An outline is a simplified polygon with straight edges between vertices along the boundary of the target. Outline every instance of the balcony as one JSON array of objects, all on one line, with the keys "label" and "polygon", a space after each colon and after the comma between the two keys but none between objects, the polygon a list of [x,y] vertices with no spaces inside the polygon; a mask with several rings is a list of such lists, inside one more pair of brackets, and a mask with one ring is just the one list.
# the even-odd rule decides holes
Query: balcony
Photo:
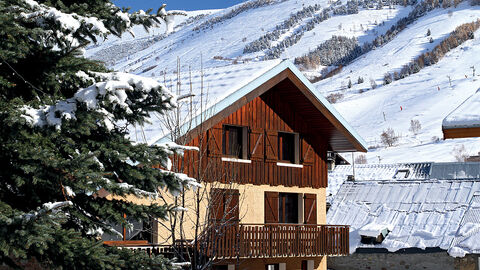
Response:
[{"label": "balcony", "polygon": [[349,227],[336,225],[316,225],[294,224],[238,224],[213,228],[211,232],[204,236],[211,238],[204,242],[208,257],[215,257],[219,259],[248,258],[302,257],[333,256],[344,256],[349,254]]},{"label": "balcony", "polygon": [[[218,259],[257,258],[302,257],[335,256],[345,256],[349,254],[349,227],[340,225],[318,225],[296,224],[231,224],[213,226],[200,237],[195,249],[207,257]],[[122,247],[157,255],[162,254],[171,259],[176,252],[193,252],[193,245],[177,245],[171,246],[157,245],[139,241],[105,241],[106,245]]]}]

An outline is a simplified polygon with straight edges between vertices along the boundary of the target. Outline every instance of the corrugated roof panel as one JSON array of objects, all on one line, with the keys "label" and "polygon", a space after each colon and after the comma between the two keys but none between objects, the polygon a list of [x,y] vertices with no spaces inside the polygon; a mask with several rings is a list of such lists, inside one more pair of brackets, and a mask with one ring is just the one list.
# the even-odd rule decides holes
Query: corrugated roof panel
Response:
[{"label": "corrugated roof panel", "polygon": [[[472,192],[480,192],[480,181],[444,180],[429,181],[404,181],[400,184],[396,181],[360,181],[349,183],[350,187],[355,186],[355,193],[366,192],[369,196],[359,197],[363,201],[356,201],[358,197],[354,194],[341,191],[337,194],[337,199],[342,202],[342,215],[328,212],[327,219],[329,224],[337,224],[336,220],[345,220],[345,216],[349,216],[347,225],[351,225],[352,232],[368,224],[392,224],[392,230],[382,244],[373,246],[377,248],[386,248],[392,251],[406,247],[437,247],[448,249],[459,226],[463,216],[470,202],[466,201]],[[480,219],[480,211],[471,213],[471,220]],[[370,193],[380,185],[378,196],[371,196]],[[352,244],[352,248],[363,247],[359,240]],[[363,205],[360,210],[357,205]]]},{"label": "corrugated roof panel", "polygon": [[450,162],[448,163],[433,163],[431,172],[430,179],[480,179],[480,162]]}]

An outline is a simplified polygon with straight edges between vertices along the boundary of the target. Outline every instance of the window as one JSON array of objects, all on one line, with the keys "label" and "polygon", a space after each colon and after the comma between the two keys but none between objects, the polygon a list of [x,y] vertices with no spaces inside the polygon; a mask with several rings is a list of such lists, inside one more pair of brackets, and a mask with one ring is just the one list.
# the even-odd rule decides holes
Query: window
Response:
[{"label": "window", "polygon": [[298,194],[296,193],[280,193],[279,196],[279,223],[298,223]]},{"label": "window", "polygon": [[298,164],[299,162],[299,134],[295,133],[279,132],[278,135],[278,159],[281,161],[293,163]]},{"label": "window", "polygon": [[[288,223],[297,224],[301,223],[310,224],[317,224],[317,205],[316,194],[288,193],[282,193],[270,191],[265,191],[264,206],[264,219],[265,223]],[[303,210],[303,220],[300,220],[299,215]]]},{"label": "window", "polygon": [[410,174],[410,170],[408,169],[398,169],[393,178],[396,179],[403,179],[407,178]]},{"label": "window", "polygon": [[223,155],[240,159],[248,159],[248,154],[247,150],[248,146],[248,131],[247,127],[225,125],[223,131],[223,138],[222,143]]}]

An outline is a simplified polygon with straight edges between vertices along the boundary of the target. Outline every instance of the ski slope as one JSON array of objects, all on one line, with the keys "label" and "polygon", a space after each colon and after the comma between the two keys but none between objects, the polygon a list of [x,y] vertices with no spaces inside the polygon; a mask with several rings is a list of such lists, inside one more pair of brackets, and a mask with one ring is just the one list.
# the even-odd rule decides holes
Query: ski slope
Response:
[{"label": "ski slope", "polygon": [[[334,93],[342,93],[344,98],[333,105],[369,144],[370,150],[366,155],[369,163],[386,163],[436,161],[454,161],[453,149],[463,145],[472,156],[480,152],[480,139],[442,140],[442,120],[480,87],[480,76],[472,77],[472,66],[480,69],[480,32],[475,33],[475,39],[468,41],[448,53],[441,61],[401,80],[382,87],[383,73],[398,71],[401,67],[438,44],[459,25],[477,20],[480,16],[480,6],[472,6],[467,2],[463,2],[457,7],[434,9],[408,26],[389,42],[363,55],[348,65],[337,75],[315,83],[317,90],[325,96]],[[332,4],[326,0],[276,0],[270,5],[248,9],[203,30],[193,30],[198,26],[213,18],[218,18],[238,8],[241,4],[226,9],[189,12],[187,17],[177,18],[175,31],[167,36],[163,35],[164,29],[160,27],[149,33],[140,28],[133,29],[135,36],[127,34],[119,38],[111,38],[100,44],[88,47],[85,56],[105,61],[111,69],[160,78],[175,71],[179,60],[181,72],[231,65],[238,63],[261,61],[266,51],[243,54],[245,45],[272,31],[294,13],[309,5],[319,4],[324,8]],[[292,59],[305,54],[333,36],[338,35],[357,38],[359,43],[371,42],[376,36],[384,33],[399,20],[407,16],[413,7],[395,6],[378,10],[360,8],[358,14],[337,15],[315,25],[314,29],[305,32],[301,39],[283,52],[282,58]],[[400,136],[396,146],[385,148],[380,141],[380,133],[390,127]],[[422,128],[416,136],[409,131],[411,119],[420,121]],[[285,33],[282,38],[307,23],[312,18],[304,18]],[[303,71],[310,77],[318,76],[322,66],[314,70]],[[377,89],[371,89],[370,79],[376,81]],[[363,77],[364,83],[357,84],[358,77]],[[346,87],[350,80],[353,84],[351,88]],[[432,36],[426,35],[429,28]],[[348,153],[345,158],[352,159]]]}]

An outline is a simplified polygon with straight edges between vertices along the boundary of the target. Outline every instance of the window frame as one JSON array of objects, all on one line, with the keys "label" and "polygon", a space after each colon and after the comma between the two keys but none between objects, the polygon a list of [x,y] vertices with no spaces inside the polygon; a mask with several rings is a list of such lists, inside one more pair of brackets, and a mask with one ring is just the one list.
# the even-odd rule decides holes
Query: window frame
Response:
[{"label": "window frame", "polygon": [[[300,164],[300,137],[299,133],[295,132],[278,131],[277,138],[278,136],[277,147],[278,147],[277,152],[278,150],[277,157],[279,162],[282,163]],[[288,159],[284,159],[285,148],[284,145],[284,141],[286,137],[290,137],[292,141],[291,144],[294,144],[288,147],[292,147],[290,151],[292,156]]]},{"label": "window frame", "polygon": [[[222,127],[222,156],[230,158],[248,160],[248,137],[249,131],[247,126],[234,125],[230,124],[224,124]],[[240,147],[238,154],[232,153],[231,144],[231,139],[229,136],[229,130],[237,130],[238,134],[237,142]]]}]

